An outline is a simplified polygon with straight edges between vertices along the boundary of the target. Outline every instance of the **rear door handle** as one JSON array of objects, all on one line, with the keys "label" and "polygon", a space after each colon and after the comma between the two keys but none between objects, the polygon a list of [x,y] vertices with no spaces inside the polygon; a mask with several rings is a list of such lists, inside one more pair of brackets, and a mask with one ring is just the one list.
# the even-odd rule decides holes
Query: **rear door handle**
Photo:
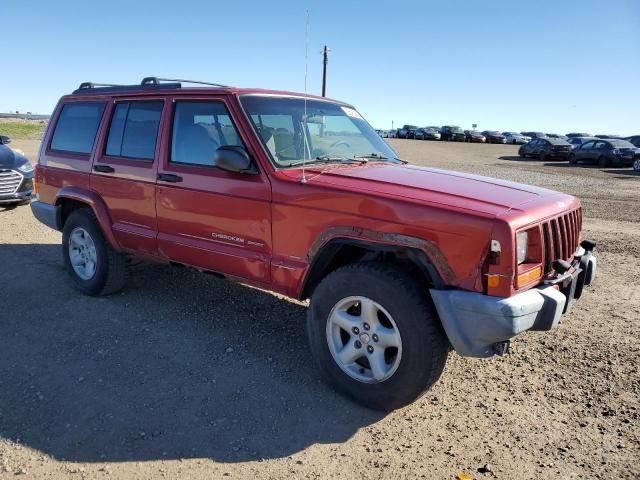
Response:
[{"label": "rear door handle", "polygon": [[108,165],[98,165],[100,164],[92,166],[94,171],[105,173],[111,173],[115,171],[116,170],[112,167]]},{"label": "rear door handle", "polygon": [[161,173],[157,175],[158,180],[167,182],[176,183],[182,182],[182,177],[174,174],[172,174]]}]

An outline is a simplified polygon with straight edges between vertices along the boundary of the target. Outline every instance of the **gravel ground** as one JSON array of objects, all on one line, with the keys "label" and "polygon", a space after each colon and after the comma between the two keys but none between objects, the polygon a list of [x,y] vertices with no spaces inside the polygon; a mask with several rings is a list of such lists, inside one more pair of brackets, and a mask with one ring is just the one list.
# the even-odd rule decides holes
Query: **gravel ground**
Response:
[{"label": "gravel ground", "polygon": [[[342,398],[321,382],[311,362],[304,332],[305,306],[268,293],[191,272],[154,265],[135,266],[127,290],[108,298],[87,298],[75,292],[66,278],[60,254],[60,234],[37,223],[26,206],[0,214],[0,478],[145,479],[170,478],[407,478],[452,479],[462,471],[473,478],[564,479],[637,479],[640,474],[639,414],[640,222],[640,178],[628,169],[602,169],[518,160],[515,147],[390,140],[401,156],[413,162],[525,182],[575,194],[584,201],[586,237],[598,240],[600,276],[553,333],[528,333],[513,342],[511,355],[487,360],[464,359],[452,353],[441,381],[417,403],[388,415],[368,411]],[[34,158],[37,142],[16,140],[13,144]]]}]

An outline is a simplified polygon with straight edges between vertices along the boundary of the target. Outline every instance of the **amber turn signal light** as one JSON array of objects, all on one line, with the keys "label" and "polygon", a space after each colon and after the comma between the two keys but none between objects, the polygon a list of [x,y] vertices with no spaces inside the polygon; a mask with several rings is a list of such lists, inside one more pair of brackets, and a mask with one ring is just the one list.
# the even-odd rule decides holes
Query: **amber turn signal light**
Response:
[{"label": "amber turn signal light", "polygon": [[498,275],[493,275],[489,274],[488,276],[487,274],[487,286],[490,288],[495,288],[499,286],[500,284],[500,276]]},{"label": "amber turn signal light", "polygon": [[518,275],[516,279],[516,284],[518,288],[530,283],[540,278],[542,274],[542,270],[541,266],[538,266],[528,271]]}]

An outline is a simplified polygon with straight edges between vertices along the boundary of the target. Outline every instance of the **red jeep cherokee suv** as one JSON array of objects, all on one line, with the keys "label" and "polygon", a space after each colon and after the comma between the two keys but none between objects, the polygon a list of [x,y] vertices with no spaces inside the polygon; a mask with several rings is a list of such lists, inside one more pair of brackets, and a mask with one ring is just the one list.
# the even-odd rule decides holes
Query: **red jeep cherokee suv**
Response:
[{"label": "red jeep cherokee suv", "polygon": [[581,240],[582,211],[578,199],[561,193],[490,178],[408,165],[388,146],[350,104],[288,92],[233,88],[218,85],[184,88],[182,82],[148,78],[133,86],[102,86],[86,83],[58,103],[40,149],[36,175],[37,201],[32,203],[33,214],[43,223],[62,232],[62,248],[68,272],[79,291],[89,295],[107,295],[124,287],[129,257],[188,266],[299,299],[310,299],[307,326],[311,350],[321,370],[334,386],[370,408],[390,410],[413,402],[441,376],[451,346],[462,356],[487,357],[504,352],[511,338],[527,330],[551,330],[597,272],[593,242]]}]

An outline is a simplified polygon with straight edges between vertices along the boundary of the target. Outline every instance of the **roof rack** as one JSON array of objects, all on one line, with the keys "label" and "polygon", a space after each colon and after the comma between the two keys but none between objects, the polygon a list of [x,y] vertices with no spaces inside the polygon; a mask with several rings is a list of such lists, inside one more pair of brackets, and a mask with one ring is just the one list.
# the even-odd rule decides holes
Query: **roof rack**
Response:
[{"label": "roof rack", "polygon": [[203,85],[225,88],[230,88],[226,85],[201,81],[187,80],[171,79],[155,77],[144,77],[140,84],[127,85],[87,82],[83,82],[72,94],[90,94],[95,93],[98,88],[100,93],[120,92],[127,91],[136,90],[175,89],[182,88],[182,83],[198,84]]},{"label": "roof rack", "polygon": [[202,81],[193,80],[177,79],[173,79],[154,77],[146,77],[142,79],[141,85],[158,85],[162,82],[169,82],[184,83],[197,84],[227,88],[231,88],[227,85]]}]

